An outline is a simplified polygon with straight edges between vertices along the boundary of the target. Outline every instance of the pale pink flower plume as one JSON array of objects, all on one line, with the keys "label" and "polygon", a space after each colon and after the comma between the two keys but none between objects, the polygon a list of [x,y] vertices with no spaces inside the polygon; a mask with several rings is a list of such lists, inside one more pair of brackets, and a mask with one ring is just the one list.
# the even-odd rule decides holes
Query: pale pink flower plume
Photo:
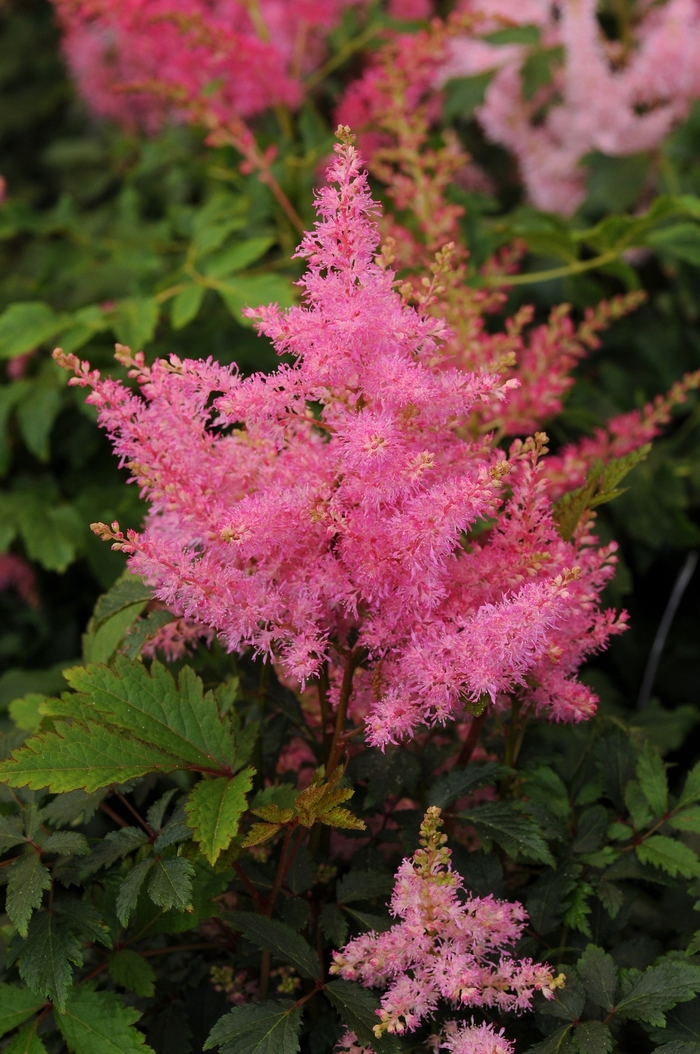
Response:
[{"label": "pale pink flower plume", "polygon": [[[655,150],[674,125],[687,116],[691,102],[700,97],[700,0],[674,0],[648,8],[637,21],[630,44],[607,43],[597,18],[598,0],[561,0],[557,4],[535,0],[465,0],[460,9],[476,16],[475,34],[453,36],[435,82],[441,85],[450,79],[495,71],[476,116],[489,138],[514,152],[531,201],[540,208],[571,215],[585,198],[585,155],[596,150],[614,157]],[[548,49],[563,48],[563,62],[552,59],[552,82],[537,89],[530,100],[524,97],[521,69],[531,50],[524,44],[492,44],[479,37],[509,25],[536,25],[540,31],[540,46]]]},{"label": "pale pink flower plume", "polygon": [[28,562],[18,555],[10,553],[0,554],[0,592],[12,588],[24,602],[34,609],[38,609],[40,604],[35,573]]},{"label": "pale pink flower plume", "polygon": [[446,323],[401,299],[393,272],[378,259],[377,211],[354,147],[340,144],[317,203],[319,220],[299,248],[309,267],[301,283],[305,304],[282,313],[276,306],[259,309],[259,327],[294,364],[247,378],[210,360],[159,360],[151,367],[122,347],[117,351],[142,393],[93,371],[72,356],[58,358],[79,375],[72,382],[93,387],[89,397],[123,464],[127,464],[151,508],[142,534],[96,525],[97,532],[131,555],[131,568],[154,586],[155,595],[180,617],[212,628],[230,650],[252,649],[277,661],[283,675],[303,684],[330,662],[331,699],[349,663],[357,665],[369,741],[380,746],[410,735],[422,724],[462,717],[466,705],[517,691],[523,703],[558,720],[581,720],[595,712],[595,695],[575,677],[582,660],[624,627],[624,619],[599,609],[598,595],[614,573],[614,545],[599,548],[586,517],[570,542],[560,537],[547,490],[545,436],[513,443],[507,455],[473,424],[506,401],[519,382],[506,379],[487,357],[467,370],[456,366]]},{"label": "pale pink flower plume", "polygon": [[[391,915],[400,920],[384,933],[371,932],[352,939],[335,957],[329,971],[343,978],[383,990],[374,1034],[411,1032],[432,1019],[442,1000],[455,1008],[491,1008],[498,1013],[527,1010],[538,990],[549,1000],[565,979],[554,976],[549,966],[511,957],[508,951],[520,937],[528,915],[521,904],[497,901],[491,896],[479,898],[465,892],[461,876],[452,869],[446,835],[441,833],[440,809],[431,806],[421,826],[421,848],[400,864],[390,905]],[[454,1054],[510,1054],[511,1044],[487,1026],[461,1026],[453,1023],[441,1045]]]}]

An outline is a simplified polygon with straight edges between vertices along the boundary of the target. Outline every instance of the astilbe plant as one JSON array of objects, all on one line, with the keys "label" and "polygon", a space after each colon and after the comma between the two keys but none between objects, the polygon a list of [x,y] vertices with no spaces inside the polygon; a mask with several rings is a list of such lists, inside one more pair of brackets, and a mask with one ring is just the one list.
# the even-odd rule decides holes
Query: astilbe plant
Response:
[{"label": "astilbe plant", "polygon": [[[355,938],[341,951],[335,953],[331,971],[343,978],[386,989],[378,1013],[380,1020],[374,1028],[375,1034],[413,1032],[432,1017],[441,999],[453,1007],[481,1007],[498,1013],[528,1009],[537,990],[551,1000],[554,990],[564,984],[564,975],[555,977],[548,966],[514,958],[504,952],[520,938],[527,915],[521,904],[464,895],[462,879],[452,868],[446,835],[441,832],[440,809],[431,806],[420,828],[420,844],[412,859],[404,859],[397,872],[389,912],[402,920],[381,934],[372,932]],[[510,1051],[513,1047],[488,1025],[459,1027],[455,1021],[446,1030],[444,1046],[454,1054]]]},{"label": "astilbe plant", "polygon": [[57,357],[78,374],[72,382],[92,387],[89,399],[151,507],[143,533],[96,524],[94,530],[131,556],[130,565],[177,615],[213,628],[229,650],[252,649],[278,662],[284,675],[302,684],[316,678],[323,724],[337,711],[328,769],[332,772],[345,745],[345,714],[365,720],[368,742],[382,746],[412,734],[419,726],[511,704],[567,721],[588,717],[595,711],[595,695],[576,678],[578,665],[624,627],[625,617],[599,608],[599,594],[614,572],[615,545],[598,546],[587,511],[563,538],[548,493],[545,435],[515,440],[506,452],[479,422],[518,388],[517,378],[504,378],[486,353],[483,365],[466,371],[453,361],[450,328],[426,309],[440,290],[443,258],[419,307],[411,306],[377,249],[376,206],[347,129],[318,197],[319,220],[299,248],[309,267],[301,283],[305,303],[284,313],[274,306],[259,310],[259,330],[272,338],[279,353],[294,356],[271,375],[242,376],[211,361],[158,361],[151,367],[122,347],[117,354],[141,388],[141,395],[70,356]]}]

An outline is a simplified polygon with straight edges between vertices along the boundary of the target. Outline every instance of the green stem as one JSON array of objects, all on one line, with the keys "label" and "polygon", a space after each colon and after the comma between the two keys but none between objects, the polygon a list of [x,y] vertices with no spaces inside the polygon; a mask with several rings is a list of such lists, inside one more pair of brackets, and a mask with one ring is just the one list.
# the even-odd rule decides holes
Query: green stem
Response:
[{"label": "green stem", "polygon": [[335,727],[325,770],[326,779],[330,778],[338,765],[349,702],[351,697],[354,672],[363,660],[366,654],[365,649],[361,647],[356,647],[347,653],[336,717]]},{"label": "green stem", "polygon": [[602,266],[613,261],[619,257],[625,247],[620,247],[609,251],[589,260],[576,262],[572,264],[543,271],[526,273],[510,276],[503,275],[487,276],[482,279],[483,284],[490,287],[521,285],[552,280],[558,278],[581,273]]},{"label": "green stem", "polygon": [[346,44],[322,66],[308,77],[304,82],[304,88],[308,91],[314,88],[325,79],[327,75],[343,64],[352,54],[363,47],[378,34],[380,26],[368,26],[363,32]]}]

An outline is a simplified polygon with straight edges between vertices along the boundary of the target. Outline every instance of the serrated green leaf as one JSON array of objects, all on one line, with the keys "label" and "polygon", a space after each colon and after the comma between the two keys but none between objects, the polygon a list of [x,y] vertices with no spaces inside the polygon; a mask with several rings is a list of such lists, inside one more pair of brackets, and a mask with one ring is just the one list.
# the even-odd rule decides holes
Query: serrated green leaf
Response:
[{"label": "serrated green leaf", "polygon": [[650,232],[646,237],[646,243],[655,249],[666,252],[675,257],[696,266],[700,266],[700,226],[696,223],[686,223],[673,224]]},{"label": "serrated green leaf", "polygon": [[148,839],[148,835],[140,829],[133,827],[126,827],[116,831],[108,833],[105,837],[92,851],[90,855],[82,864],[82,873],[87,876],[104,867],[108,867],[145,843]]},{"label": "serrated green leaf", "polygon": [[171,322],[174,329],[181,329],[196,317],[200,309],[206,288],[203,284],[190,283],[173,299],[171,310]]},{"label": "serrated green leaf", "polygon": [[85,836],[77,832],[68,832],[62,831],[53,833],[43,842],[42,849],[43,853],[51,852],[63,855],[77,855],[84,856],[90,854],[90,848]]},{"label": "serrated green leaf", "polygon": [[56,1023],[72,1054],[154,1054],[151,1047],[146,1044],[144,1035],[133,1026],[141,1015],[139,1011],[125,1005],[115,993],[103,991],[97,992],[91,985],[79,985],[70,991],[64,1013],[57,1016]]},{"label": "serrated green leaf", "polygon": [[199,843],[202,851],[210,864],[214,864],[222,851],[226,849],[238,832],[241,817],[247,806],[246,794],[250,791],[255,770],[248,768],[231,778],[219,778],[212,780],[200,780],[190,792],[185,807],[188,825],[191,829],[193,838]]},{"label": "serrated green leaf", "polygon": [[111,954],[108,961],[108,969],[110,976],[114,983],[134,993],[138,996],[146,998],[153,996],[155,989],[156,974],[150,963],[143,956],[128,948],[124,948]]},{"label": "serrated green leaf", "polygon": [[100,596],[95,606],[93,618],[96,627],[123,609],[136,604],[145,604],[152,599],[152,592],[140,576],[125,572],[106,593]]},{"label": "serrated green leaf", "polygon": [[572,1048],[570,1041],[569,1033],[573,1027],[569,1024],[557,1030],[544,1040],[528,1048],[526,1054],[567,1054]]},{"label": "serrated green leaf", "polygon": [[374,913],[364,912],[359,911],[346,905],[343,905],[343,911],[353,918],[357,922],[361,925],[363,929],[369,932],[384,932],[390,929],[393,924],[392,918],[388,915],[378,915]]},{"label": "serrated green leaf", "polygon": [[294,966],[301,976],[317,979],[321,976],[320,965],[317,954],[302,937],[290,927],[283,923],[252,912],[235,911],[226,913],[225,918],[234,929],[240,932],[250,941],[262,949],[268,951],[282,962]]},{"label": "serrated green leaf", "polygon": [[653,835],[635,848],[636,855],[642,863],[651,865],[662,869],[673,877],[679,874],[687,878],[700,877],[700,861],[692,849],[680,842],[663,835]]},{"label": "serrated green leaf", "polygon": [[342,980],[331,980],[324,986],[324,993],[338,1013],[347,1029],[355,1033],[361,1045],[370,1046],[378,1054],[392,1054],[400,1048],[395,1036],[386,1033],[379,1039],[373,1034],[373,1027],[378,1021],[376,1012],[379,1006],[379,1000],[376,994],[353,982]]},{"label": "serrated green leaf", "polygon": [[194,873],[194,866],[185,858],[179,856],[155,861],[151,870],[148,886],[148,893],[153,902],[167,910],[174,908],[180,911],[185,911],[191,908],[192,884]]},{"label": "serrated green leaf", "polygon": [[617,985],[617,968],[611,956],[606,953],[603,949],[593,944],[589,944],[576,965],[577,973],[585,989],[587,996],[593,1003],[606,1011],[610,1011],[614,1005]]},{"label": "serrated green leaf", "polygon": [[219,1046],[221,1054],[297,1054],[299,1047],[299,1034],[302,1018],[302,1008],[296,1008],[293,1002],[286,1000],[278,1002],[267,1001],[260,1003],[251,1003],[235,1007],[216,1023],[202,1049],[209,1050]]},{"label": "serrated green leaf", "polygon": [[19,816],[4,816],[0,815],[0,852],[3,853],[17,845],[25,842],[25,836],[22,822]]},{"label": "serrated green leaf", "polygon": [[122,783],[142,776],[151,771],[171,772],[183,763],[153,746],[131,737],[118,730],[111,730],[96,724],[85,726],[58,721],[53,732],[40,733],[27,740],[23,746],[13,752],[11,758],[0,763],[0,781],[16,787],[28,787],[37,790],[47,787],[55,793],[80,789],[90,792],[113,783]]},{"label": "serrated green leaf", "polygon": [[117,917],[123,926],[127,926],[131,916],[137,905],[140,891],[149,872],[154,865],[154,859],[150,857],[143,860],[134,866],[123,881],[120,887],[116,903],[116,909]]},{"label": "serrated green leaf", "polygon": [[6,901],[6,911],[13,924],[22,937],[27,937],[29,921],[34,911],[41,906],[44,891],[51,889],[51,880],[48,870],[41,862],[40,853],[31,851],[19,857],[8,869],[8,881]]},{"label": "serrated green leaf", "polygon": [[638,780],[630,780],[625,787],[624,796],[625,803],[632,819],[635,828],[638,832],[651,823],[654,818],[654,814],[651,808],[647,797],[642,790],[641,785]]},{"label": "serrated green leaf", "polygon": [[492,762],[473,762],[465,768],[455,766],[446,774],[438,778],[430,789],[426,803],[443,809],[462,797],[466,796],[479,787],[492,785],[511,774],[513,770],[501,764]]},{"label": "serrated green leaf", "polygon": [[569,896],[575,887],[577,878],[581,871],[581,866],[568,864],[553,871],[544,871],[527,891],[525,902],[530,919],[530,923],[535,932],[544,936],[551,932],[561,924],[564,912],[570,907]]},{"label": "serrated green leaf", "polygon": [[70,325],[71,320],[70,316],[56,314],[47,303],[37,301],[13,303],[0,316],[0,359],[10,359],[25,353],[52,339],[59,333]]},{"label": "serrated green leaf", "polygon": [[47,1054],[46,1048],[44,1044],[38,1036],[36,1030],[37,1024],[36,1020],[23,1028],[5,1049],[4,1054]]},{"label": "serrated green leaf", "polygon": [[354,901],[372,899],[376,897],[384,898],[390,894],[393,888],[393,877],[374,871],[351,871],[338,881],[336,888],[336,899],[339,904],[350,903]]},{"label": "serrated green leaf", "polygon": [[45,1001],[34,992],[27,988],[18,985],[0,984],[0,1037],[8,1032],[21,1025],[42,1008]]},{"label": "serrated green leaf", "polygon": [[689,772],[685,782],[683,790],[678,800],[676,808],[680,808],[696,801],[700,798],[700,762],[697,762]]},{"label": "serrated green leaf", "polygon": [[636,770],[641,789],[649,804],[655,817],[663,816],[666,812],[668,807],[668,787],[665,767],[661,758],[648,739],[644,744],[638,760]]},{"label": "serrated green leaf", "polygon": [[50,453],[49,444],[49,437],[55,421],[63,405],[63,393],[56,384],[52,386],[36,381],[28,394],[17,407],[16,416],[22,438],[28,450],[43,462],[48,461]]},{"label": "serrated green leaf", "polygon": [[700,967],[681,960],[668,959],[649,968],[644,974],[637,978],[638,971],[628,971],[633,981],[618,1001],[616,1009],[617,1018],[637,1020],[662,1028],[665,1023],[665,1013],[677,1004],[691,999],[700,989]]},{"label": "serrated green leaf", "polygon": [[44,819],[57,826],[69,823],[87,822],[94,814],[106,794],[102,789],[87,795],[82,789],[58,795],[43,810]]},{"label": "serrated green leaf", "polygon": [[475,109],[483,103],[486,91],[496,71],[495,69],[468,77],[450,78],[444,86],[445,97],[444,114],[447,120],[469,120],[473,115]]},{"label": "serrated green leaf", "polygon": [[119,342],[130,347],[135,351],[139,351],[153,338],[158,320],[160,309],[159,304],[155,297],[140,297],[121,300],[117,305],[112,314],[112,325],[117,336]]},{"label": "serrated green leaf", "polygon": [[538,826],[533,819],[506,802],[487,802],[459,815],[460,819],[473,825],[481,841],[490,844],[493,840],[513,858],[521,857],[554,866],[554,860],[550,852]]},{"label": "serrated green leaf", "polygon": [[182,668],[177,685],[168,670],[160,662],[153,662],[149,673],[142,663],[118,657],[113,668],[102,666],[75,667],[65,672],[66,681],[110,723],[130,731],[170,754],[206,771],[232,765],[235,757],[235,744],[230,721],[220,715],[213,693],[204,694],[201,681],[190,667]]},{"label": "serrated green leaf", "polygon": [[262,843],[277,833],[281,828],[282,824],[260,823],[254,823],[247,833],[242,842],[242,847],[251,847]]},{"label": "serrated green leaf", "polygon": [[587,882],[578,882],[571,894],[571,903],[564,917],[565,924],[591,938],[591,932],[587,917],[592,912],[588,900],[593,892],[592,887]]},{"label": "serrated green leaf", "polygon": [[160,830],[163,825],[163,821],[168,807],[173,798],[177,793],[177,788],[172,788],[168,790],[148,808],[146,815],[146,819],[149,826],[156,831]]},{"label": "serrated green leaf", "polygon": [[607,1025],[599,1021],[586,1021],[576,1026],[573,1036],[575,1043],[582,1054],[609,1054],[613,1048],[612,1036]]},{"label": "serrated green leaf", "polygon": [[334,904],[326,904],[322,909],[319,918],[319,923],[321,931],[326,939],[330,940],[335,948],[339,948],[345,944],[347,938],[348,924],[341,910]]},{"label": "serrated green leaf", "polygon": [[23,697],[12,701],[9,706],[9,714],[15,726],[25,731],[33,732],[38,729],[44,716],[40,710],[40,706],[47,698],[43,693],[31,693]]},{"label": "serrated green leaf", "polygon": [[145,644],[155,636],[162,627],[174,621],[176,617],[172,612],[162,609],[158,609],[149,612],[147,616],[138,619],[131,624],[127,632],[123,637],[119,647],[119,653],[132,660],[139,658]]},{"label": "serrated green leaf", "polygon": [[34,915],[30,923],[27,939],[21,949],[19,964],[20,977],[33,991],[51,1000],[62,1013],[67,993],[73,977],[73,966],[82,966],[83,956],[81,945],[68,919],[56,912],[43,911]]},{"label": "serrated green leaf", "polygon": [[669,825],[675,829],[683,831],[691,831],[695,833],[700,833],[700,806],[696,806],[676,813],[668,819]]}]

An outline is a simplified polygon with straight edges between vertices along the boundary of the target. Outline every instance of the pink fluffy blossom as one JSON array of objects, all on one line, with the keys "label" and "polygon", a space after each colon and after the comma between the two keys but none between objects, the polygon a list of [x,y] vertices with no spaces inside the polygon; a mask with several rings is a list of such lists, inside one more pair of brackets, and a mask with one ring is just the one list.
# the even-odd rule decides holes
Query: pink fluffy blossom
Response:
[{"label": "pink fluffy blossom", "polygon": [[[571,214],[585,197],[585,170],[580,161],[593,150],[616,156],[654,150],[676,122],[687,116],[690,102],[700,96],[700,1],[676,0],[650,8],[637,20],[632,41],[613,43],[606,41],[597,19],[598,0],[563,0],[559,3],[529,2],[510,3],[506,0],[465,0],[462,8],[476,17],[473,32],[453,37],[436,81],[443,85],[448,79],[495,71],[477,116],[489,138],[509,148],[518,160],[530,199],[541,209]],[[531,50],[524,44],[494,44],[481,39],[481,34],[511,25],[536,25],[541,33],[540,46],[548,49],[563,48],[563,63],[552,49],[552,82],[538,88],[530,99],[524,96],[521,69]]]},{"label": "pink fluffy blossom", "polygon": [[260,328],[292,362],[271,374],[246,378],[212,361],[157,360],[149,369],[142,356],[118,349],[142,394],[67,357],[61,360],[79,375],[72,382],[93,387],[89,399],[151,507],[142,534],[96,525],[96,530],[131,555],[131,568],[153,584],[156,596],[181,617],[211,627],[231,650],[252,649],[275,659],[284,675],[304,684],[329,661],[330,699],[343,678],[357,676],[370,741],[381,746],[413,733],[419,725],[463,716],[466,705],[516,691],[524,703],[559,720],[581,720],[595,711],[595,696],[575,678],[580,661],[623,627],[625,621],[599,609],[598,596],[614,571],[614,546],[598,547],[586,516],[569,542],[559,536],[547,489],[545,436],[514,442],[506,454],[487,431],[481,435],[477,420],[507,400],[519,383],[486,362],[467,371],[454,364],[447,324],[403,299],[392,272],[377,256],[376,206],[354,147],[342,144],[317,201],[319,220],[298,251],[308,261],[302,306],[283,312],[274,306],[259,310]]},{"label": "pink fluffy blossom", "polygon": [[70,68],[86,101],[95,113],[116,120],[127,127],[142,126],[153,133],[166,117],[176,113],[201,122],[207,114],[221,122],[254,115],[277,103],[296,107],[302,99],[301,75],[323,57],[322,34],[338,22],[344,7],[363,0],[263,0],[252,4],[243,0],[54,0],[64,33],[63,46]]},{"label": "pink fluffy blossom", "polygon": [[[447,837],[441,833],[440,809],[430,807],[421,826],[421,848],[400,864],[390,905],[391,915],[400,920],[384,933],[371,932],[353,939],[339,952],[335,952],[330,972],[368,987],[383,988],[375,1034],[412,1032],[431,1019],[443,1000],[451,1007],[492,1009],[499,1013],[529,1009],[535,992],[540,991],[549,999],[564,980],[554,976],[548,966],[513,957],[507,952],[522,934],[527,915],[522,905],[465,894],[462,877],[452,870],[450,850],[445,847]],[[459,1028],[456,1022],[440,1045],[454,1054],[508,1054],[511,1045],[487,1026]],[[467,1046],[471,1039],[482,1045]]]}]

